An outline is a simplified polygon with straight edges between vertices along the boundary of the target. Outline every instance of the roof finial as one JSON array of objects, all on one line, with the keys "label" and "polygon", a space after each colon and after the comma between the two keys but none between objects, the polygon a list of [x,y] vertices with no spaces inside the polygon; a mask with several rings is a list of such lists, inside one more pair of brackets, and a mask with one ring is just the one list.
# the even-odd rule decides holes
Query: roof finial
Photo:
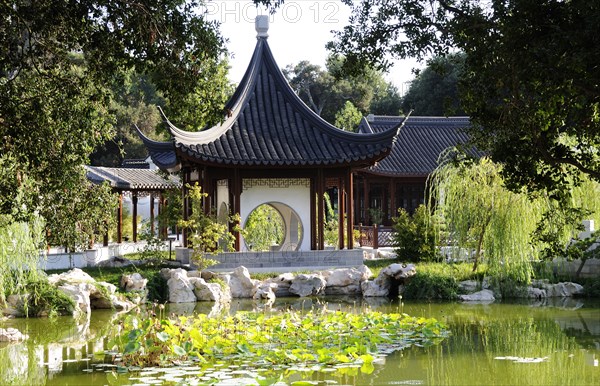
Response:
[{"label": "roof finial", "polygon": [[257,32],[257,38],[268,38],[269,20],[269,16],[267,15],[257,15],[255,21],[255,28]]}]

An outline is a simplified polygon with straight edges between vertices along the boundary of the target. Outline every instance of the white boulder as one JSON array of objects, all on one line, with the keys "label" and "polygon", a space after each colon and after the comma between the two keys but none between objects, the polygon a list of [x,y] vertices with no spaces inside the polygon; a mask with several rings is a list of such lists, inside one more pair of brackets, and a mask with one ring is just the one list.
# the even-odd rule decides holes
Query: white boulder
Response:
[{"label": "white boulder", "polygon": [[226,275],[224,278],[230,289],[232,299],[233,298],[252,298],[253,294],[254,287],[260,282],[251,278],[248,270],[245,266],[240,266],[235,269],[231,275]]},{"label": "white boulder", "polygon": [[459,295],[459,299],[463,301],[486,302],[492,302],[496,300],[492,291],[487,289],[485,289],[471,294],[465,295]]},{"label": "white boulder", "polygon": [[141,291],[145,289],[147,284],[148,280],[144,278],[140,274],[136,272],[137,273],[123,275],[120,282],[121,288],[126,292],[137,291]]},{"label": "white boulder", "polygon": [[274,278],[267,279],[265,282],[267,284],[274,284],[275,286],[273,290],[275,297],[288,297],[294,295],[288,291],[295,277],[294,273],[288,273],[281,274]]},{"label": "white boulder", "polygon": [[170,277],[167,282],[168,287],[169,291],[169,302],[174,303],[181,303],[196,302],[196,297],[194,293],[194,287],[187,276],[187,271],[180,268],[170,271]]},{"label": "white boulder", "polygon": [[323,294],[324,290],[326,286],[326,282],[323,276],[319,274],[300,274],[295,277],[289,289],[290,293],[297,295],[301,297],[320,295]]}]

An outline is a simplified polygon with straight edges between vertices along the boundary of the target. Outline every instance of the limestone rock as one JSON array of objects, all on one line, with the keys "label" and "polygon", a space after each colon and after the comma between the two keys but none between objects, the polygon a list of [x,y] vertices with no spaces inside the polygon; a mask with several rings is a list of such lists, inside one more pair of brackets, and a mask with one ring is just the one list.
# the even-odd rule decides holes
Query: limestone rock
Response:
[{"label": "limestone rock", "polygon": [[187,271],[179,268],[171,270],[170,277],[167,282],[168,287],[169,291],[169,302],[174,303],[179,303],[196,302],[196,297],[193,291],[194,287],[187,276]]},{"label": "limestone rock", "polygon": [[58,286],[64,284],[91,283],[96,281],[89,275],[78,268],[74,268],[66,272],[59,274],[53,274],[48,276],[48,281],[52,284]]},{"label": "limestone rock", "polygon": [[283,273],[274,278],[267,279],[264,284],[275,284],[275,288],[273,290],[275,297],[288,297],[293,295],[289,290],[290,287],[295,277],[294,273]]},{"label": "limestone rock", "polygon": [[584,290],[582,286],[576,283],[568,282],[561,282],[563,283],[552,284],[546,285],[547,295],[549,297],[570,297],[583,294]]},{"label": "limestone rock", "polygon": [[376,279],[372,281],[368,280],[361,283],[361,290],[364,298],[371,297],[386,297],[390,294],[391,280],[389,277],[380,275]]},{"label": "limestone rock", "polygon": [[364,273],[354,268],[345,268],[343,269],[337,269],[323,272],[322,274],[326,281],[325,295],[356,295],[361,293],[361,281],[363,281]]},{"label": "limestone rock", "polygon": [[253,299],[256,300],[265,300],[269,303],[273,303],[275,301],[276,297],[274,290],[277,288],[277,284],[273,283],[261,283],[254,288]]},{"label": "limestone rock", "polygon": [[160,275],[163,279],[168,281],[171,277],[171,273],[172,269],[168,268],[161,268],[161,269],[159,272]]},{"label": "limestone rock", "polygon": [[66,284],[58,286],[57,288],[64,293],[70,297],[75,300],[76,306],[82,313],[88,314],[91,312],[90,293],[92,289],[96,290],[92,284],[86,283],[80,283],[76,284]]},{"label": "limestone rock", "polygon": [[[118,300],[115,295],[116,291],[116,287],[112,284],[104,282],[98,282],[94,285],[90,285],[89,290],[90,305],[92,309],[109,309],[113,308],[113,304],[115,300]],[[104,290],[99,289],[104,287]]]},{"label": "limestone rock", "polygon": [[240,266],[235,269],[232,274],[228,277],[228,281],[226,281],[230,288],[232,298],[252,298],[253,294],[253,290],[258,281],[251,279],[248,269],[246,267]]},{"label": "limestone rock", "polygon": [[220,303],[226,303],[230,301],[229,292],[223,291],[222,287],[217,283],[208,283],[200,277],[193,277],[188,279],[193,287],[193,292],[196,297],[197,301],[212,301]]},{"label": "limestone rock", "polygon": [[459,295],[459,299],[463,301],[489,302],[492,302],[496,300],[492,291],[487,289],[485,289],[471,294],[465,295]]},{"label": "limestone rock", "polygon": [[527,298],[538,299],[543,299],[547,297],[547,295],[546,290],[539,288],[532,287],[528,287],[527,290]]},{"label": "limestone rock", "polygon": [[2,314],[13,317],[21,317],[25,316],[23,312],[24,303],[26,298],[24,295],[13,294],[8,296],[6,300],[6,304],[1,310]]},{"label": "limestone rock", "polygon": [[326,282],[322,275],[318,274],[300,274],[295,277],[289,289],[290,293],[297,295],[301,297],[309,296],[313,296],[323,294],[324,290],[326,286]]},{"label": "limestone rock", "polygon": [[131,274],[123,275],[120,282],[121,288],[126,292],[137,291],[141,291],[145,289],[147,284],[148,280],[144,278],[138,272]]},{"label": "limestone rock", "polygon": [[466,280],[458,283],[458,286],[461,291],[467,293],[471,293],[476,292],[479,288],[480,290],[480,284],[478,281],[474,280]]},{"label": "limestone rock", "polygon": [[102,267],[123,267],[130,266],[135,264],[133,261],[122,257],[116,256],[110,258],[109,259],[98,262],[97,266]]},{"label": "limestone rock", "polygon": [[372,272],[368,266],[364,265],[362,265],[362,266],[358,268],[358,270],[361,274],[361,282],[364,281],[369,280],[372,275],[373,275]]},{"label": "limestone rock", "polygon": [[14,328],[10,328],[4,329],[5,328],[0,328],[0,342],[13,342],[22,341],[28,339],[28,335],[24,334],[23,334],[18,330]]},{"label": "limestone rock", "polygon": [[407,264],[407,265],[395,263],[396,264],[392,264],[385,268],[380,272],[380,276],[385,275],[396,280],[400,280],[404,281],[410,278],[416,274],[416,270],[414,264]]}]

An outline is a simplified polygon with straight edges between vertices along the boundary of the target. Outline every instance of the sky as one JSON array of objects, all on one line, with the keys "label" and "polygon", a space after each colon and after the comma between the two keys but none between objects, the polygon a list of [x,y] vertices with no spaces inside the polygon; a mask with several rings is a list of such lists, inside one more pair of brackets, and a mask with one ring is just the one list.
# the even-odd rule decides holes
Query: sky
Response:
[{"label": "sky", "polygon": [[[269,36],[268,41],[274,56],[280,68],[306,60],[324,67],[327,54],[326,43],[334,38],[330,30],[341,30],[346,24],[351,10],[339,0],[286,0],[284,4],[270,19]],[[228,40],[227,47],[232,56],[230,60],[231,69],[229,77],[232,82],[239,83],[246,69],[252,55],[256,41],[254,21],[257,14],[267,14],[264,8],[258,8],[249,0],[212,0],[205,5],[209,19],[221,22],[221,34]],[[422,68],[421,64],[412,60],[395,61],[394,66],[385,78],[395,84],[402,93],[406,91],[407,83],[413,79],[412,68]]]}]

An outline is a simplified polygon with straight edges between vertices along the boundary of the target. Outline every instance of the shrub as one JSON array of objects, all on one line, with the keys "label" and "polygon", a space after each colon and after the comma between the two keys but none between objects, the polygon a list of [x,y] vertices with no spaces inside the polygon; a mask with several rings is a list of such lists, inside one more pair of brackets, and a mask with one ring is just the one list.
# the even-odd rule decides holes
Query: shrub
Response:
[{"label": "shrub", "polygon": [[424,205],[420,205],[411,216],[405,209],[401,208],[398,211],[398,217],[394,217],[394,245],[396,254],[400,260],[416,262],[419,261],[434,261],[439,259],[436,246],[436,230],[435,225],[428,210]]},{"label": "shrub", "polygon": [[32,316],[37,316],[46,311],[49,316],[63,315],[72,314],[75,308],[75,301],[71,298],[44,279],[40,279],[29,283],[27,287],[29,295],[26,302],[23,307],[23,311],[27,317]]},{"label": "shrub", "polygon": [[408,299],[414,299],[439,300],[437,299],[451,300],[456,298],[458,293],[458,284],[455,278],[447,274],[429,271],[419,272],[419,270],[406,286],[403,296]]}]

